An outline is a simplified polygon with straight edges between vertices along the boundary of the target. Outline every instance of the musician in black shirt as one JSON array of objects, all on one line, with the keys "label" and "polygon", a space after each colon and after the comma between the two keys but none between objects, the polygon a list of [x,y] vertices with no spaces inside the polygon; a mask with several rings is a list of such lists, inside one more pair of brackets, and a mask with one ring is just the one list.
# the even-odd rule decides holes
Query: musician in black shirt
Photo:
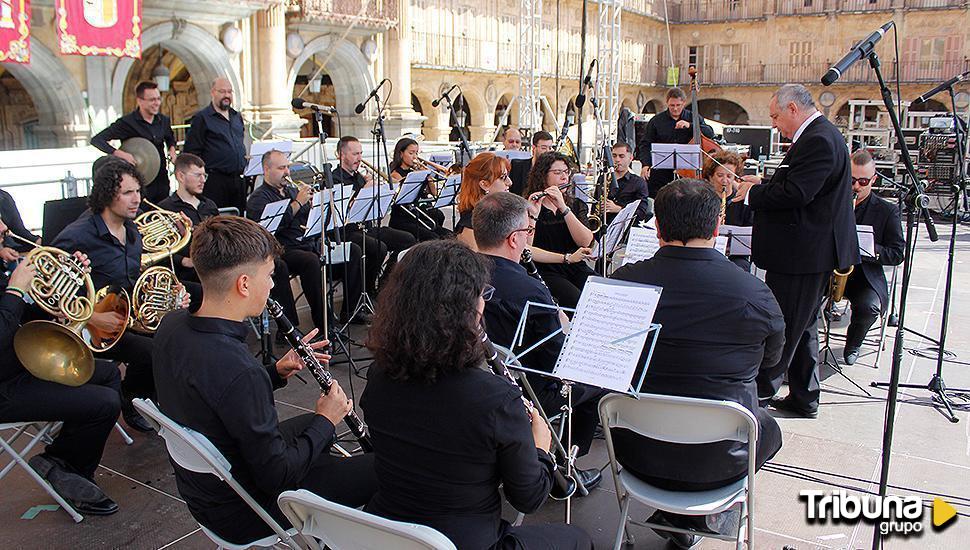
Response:
[{"label": "musician in black shirt", "polygon": [[419,157],[419,144],[411,138],[402,138],[395,144],[393,158],[389,167],[390,172],[389,176],[392,182],[399,185],[406,179],[407,175],[416,170],[431,169],[439,173],[430,175],[418,199],[410,205],[396,205],[392,207],[389,225],[394,228],[409,232],[419,241],[431,240],[448,236],[452,233],[443,227],[444,215],[440,210],[418,204],[422,199],[426,199],[436,194],[432,188],[436,186],[436,180],[444,176],[445,168],[434,163],[421,161]]},{"label": "musician in black shirt", "polygon": [[135,137],[145,138],[155,145],[159,158],[159,169],[153,180],[146,185],[144,192],[145,198],[156,203],[168,196],[170,187],[166,159],[166,152],[170,160],[174,160],[176,142],[169,117],[159,113],[162,99],[156,83],[151,81],[142,81],[135,88],[136,100],[138,105],[136,109],[120,118],[92,138],[90,143],[99,150],[135,164],[135,159],[131,154],[111,146],[108,142],[114,140],[122,141]]},{"label": "musician in black shirt", "polygon": [[474,207],[483,197],[490,193],[509,191],[511,180],[509,175],[510,165],[509,160],[486,152],[476,156],[464,167],[462,178],[462,182],[457,199],[457,207],[459,214],[459,219],[455,228],[457,239],[471,248],[477,251],[472,221],[472,215]]},{"label": "musician in black shirt", "polygon": [[548,548],[565,549],[592,548],[588,535],[572,525],[544,525],[512,527],[502,519],[500,483],[508,503],[528,514],[540,508],[553,485],[553,462],[549,453],[551,435],[544,421],[531,421],[518,386],[488,369],[479,337],[485,300],[489,297],[488,261],[455,241],[435,241],[416,245],[398,264],[381,296],[368,344],[375,357],[361,401],[369,426],[376,457],[375,467],[379,488],[366,510],[394,520],[418,523],[436,528],[463,550]]},{"label": "musician in black shirt", "polygon": [[[287,186],[283,178],[289,176],[289,162],[285,154],[277,150],[271,150],[264,154],[262,159],[263,173],[263,184],[253,191],[247,202],[246,217],[259,221],[267,204],[283,200],[289,201],[274,236],[283,247],[282,259],[286,264],[290,273],[298,275],[310,308],[314,325],[321,330],[324,326],[322,277],[319,237],[303,239],[311,207],[312,190],[309,186],[301,185],[297,189]],[[346,290],[343,303],[344,316],[348,317],[358,302],[362,290],[360,269],[362,251],[356,243],[347,243],[349,257],[333,270],[335,276],[343,277]]]},{"label": "musician in black shirt", "polygon": [[531,151],[531,158],[511,160],[510,175],[512,182],[510,190],[511,193],[522,195],[526,187],[529,174],[540,156],[555,150],[555,139],[549,132],[543,131],[537,131],[532,135],[530,153]]},{"label": "musician in black shirt", "polygon": [[552,253],[550,257],[535,254],[535,261],[552,294],[560,305],[571,308],[576,306],[583,287],[588,276],[595,273],[584,260],[589,256],[594,236],[587,226],[588,207],[582,200],[575,198],[570,190],[570,170],[566,157],[556,152],[541,155],[530,173],[527,187],[523,196],[533,198],[542,195],[541,210],[536,221],[533,246]]},{"label": "musician in black shirt", "polygon": [[[42,239],[28,230],[25,226],[14,198],[6,191],[0,189],[0,217],[6,225],[8,232],[30,241],[39,245]],[[7,262],[16,261],[22,253],[29,252],[33,247],[19,240],[15,239],[8,234],[3,236],[0,248],[0,261]]]},{"label": "musician in black shirt", "polygon": [[[334,458],[328,454],[335,437],[335,427],[354,406],[335,380],[328,394],[319,396],[313,414],[305,414],[280,423],[272,391],[285,385],[288,378],[305,366],[292,349],[277,364],[264,368],[245,344],[249,328],[245,318],[261,314],[272,287],[273,258],[280,248],[271,235],[255,222],[237,217],[212,217],[194,231],[191,254],[204,288],[205,300],[195,315],[183,310],[164,317],[156,337],[155,360],[159,366],[155,373],[159,408],[174,421],[206,436],[230,463],[234,477],[277,521],[286,522],[275,501],[281,492],[302,487],[333,501],[357,508],[366,503],[374,492],[373,457]],[[188,471],[173,462],[178,490],[196,520],[230,542],[241,543],[271,535],[271,530],[226,483],[211,475]],[[330,344],[324,339],[310,346],[316,350]],[[317,353],[317,359],[325,366],[330,356]],[[316,336],[316,329],[307,334],[305,342]]]},{"label": "musician in black shirt", "polygon": [[[673,170],[663,169],[651,170],[652,160],[651,156],[652,144],[657,143],[687,144],[693,139],[693,131],[691,127],[692,112],[684,107],[689,99],[681,88],[672,88],[667,91],[665,98],[667,110],[653,116],[638,134],[636,153],[636,159],[642,162],[641,176],[647,179],[651,198],[655,197],[659,189],[674,179],[675,175]],[[714,130],[700,117],[701,133],[710,138],[714,138]]]},{"label": "musician in black shirt", "polygon": [[616,186],[611,180],[605,207],[606,217],[605,224],[610,223],[616,215],[625,207],[636,200],[642,200],[637,209],[637,219],[644,220],[648,217],[649,206],[648,202],[649,194],[647,183],[643,178],[630,171],[630,166],[633,160],[632,148],[626,142],[617,142],[612,147],[611,151],[615,170]]}]

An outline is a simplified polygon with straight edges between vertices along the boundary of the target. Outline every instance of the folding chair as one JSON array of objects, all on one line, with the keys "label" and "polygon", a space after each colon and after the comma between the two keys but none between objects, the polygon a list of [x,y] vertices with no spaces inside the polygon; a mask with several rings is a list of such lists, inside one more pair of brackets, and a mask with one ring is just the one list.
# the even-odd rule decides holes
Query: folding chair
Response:
[{"label": "folding chair", "polygon": [[[741,405],[734,402],[649,394],[640,394],[639,399],[626,395],[615,394],[604,397],[599,404],[600,417],[603,426],[620,510],[620,520],[613,549],[619,550],[626,534],[626,542],[632,544],[633,539],[628,530],[628,523],[665,531],[693,534],[725,540],[735,540],[739,550],[745,540],[749,549],[753,547],[753,483],[756,465],[755,445],[758,439],[758,425],[755,416]],[[650,485],[621,467],[617,461],[611,431],[617,428],[629,429],[639,435],[666,442],[685,444],[701,444],[727,440],[748,442],[748,473],[745,478],[721,488],[705,491],[669,491]],[[736,535],[706,533],[646,522],[638,522],[628,518],[631,500],[668,512],[686,515],[707,515],[725,511],[737,503],[741,503],[741,518]]]},{"label": "folding chair", "polygon": [[[49,483],[35,470],[29,464],[26,458],[37,444],[50,439],[50,433],[55,427],[59,427],[60,422],[54,421],[46,421],[42,422],[16,422],[0,423],[0,431],[11,429],[16,431],[10,438],[0,438],[0,455],[7,451],[13,459],[0,472],[0,480],[9,473],[15,465],[21,466],[57,503],[61,507],[69,514],[76,523],[82,521],[83,517],[58,494]],[[13,447],[13,443],[24,435],[32,439],[18,452]],[[29,433],[28,428],[34,428],[37,432]]]},{"label": "folding chair", "polygon": [[382,548],[401,550],[456,550],[455,545],[443,534],[428,526],[389,520],[366,512],[329,501],[306,490],[284,491],[278,498],[278,505],[291,523],[297,527],[297,531],[310,548],[322,548],[320,543],[333,550],[366,550]]},{"label": "folding chair", "polygon": [[239,216],[241,211],[236,207],[222,207],[218,209],[219,215],[224,215]]},{"label": "folding chair", "polygon": [[301,546],[292,538],[296,533],[296,529],[284,530],[261,505],[235,480],[230,471],[231,465],[218,449],[202,434],[180,425],[161,412],[153,402],[143,399],[134,399],[133,403],[135,407],[165,441],[168,452],[172,459],[183,468],[192,472],[212,474],[228,484],[276,534],[243,544],[235,544],[224,540],[204,526],[200,524],[200,528],[206,536],[221,548],[232,550],[242,550],[253,547],[270,547],[280,543],[284,544],[295,550],[300,550]]}]

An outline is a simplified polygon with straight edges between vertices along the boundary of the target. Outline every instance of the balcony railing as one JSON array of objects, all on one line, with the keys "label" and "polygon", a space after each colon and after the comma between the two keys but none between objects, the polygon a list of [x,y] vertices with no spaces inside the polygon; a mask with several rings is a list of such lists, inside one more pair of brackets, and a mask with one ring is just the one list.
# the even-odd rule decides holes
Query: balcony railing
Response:
[{"label": "balcony railing", "polygon": [[681,3],[669,5],[671,20],[683,23],[714,21],[728,21],[763,18],[766,14],[766,6],[772,0],[685,0]]},{"label": "balcony railing", "polygon": [[[751,64],[740,66],[730,66],[708,67],[699,72],[698,80],[702,85],[717,86],[779,85],[786,83],[816,83],[831,65],[826,63],[812,63],[799,65],[781,64]],[[922,61],[901,64],[899,68],[900,81],[906,83],[938,82],[970,69],[970,59],[947,61]],[[867,63],[856,63],[837,81],[842,84],[850,84],[874,83],[877,79]],[[890,63],[885,63],[886,80],[895,79],[897,67]],[[658,82],[664,82],[666,77],[666,68],[659,68],[656,77]],[[689,76],[682,69],[679,84],[683,86],[689,84]]]},{"label": "balcony railing", "polygon": [[288,10],[299,12],[306,21],[319,21],[343,25],[360,25],[380,29],[387,29],[393,27],[398,23],[398,0],[287,0]]}]

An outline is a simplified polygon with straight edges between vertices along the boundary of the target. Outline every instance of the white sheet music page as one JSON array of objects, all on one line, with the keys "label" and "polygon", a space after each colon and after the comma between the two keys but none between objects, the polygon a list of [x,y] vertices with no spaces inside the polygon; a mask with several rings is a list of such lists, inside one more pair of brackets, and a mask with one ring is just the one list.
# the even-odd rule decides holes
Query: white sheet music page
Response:
[{"label": "white sheet music page", "polygon": [[652,258],[660,247],[659,240],[657,236],[656,229],[648,227],[633,227],[630,231],[626,247],[623,265]]},{"label": "white sheet music page", "polygon": [[632,222],[641,201],[639,198],[621,209],[607,228],[606,233],[603,239],[603,246],[597,249],[593,257],[598,259],[600,253],[604,253],[608,256],[614,253],[620,246],[626,230]]},{"label": "white sheet music page", "polygon": [[728,256],[747,256],[751,255],[751,241],[752,227],[748,226],[744,226],[722,225],[718,234],[729,237]]},{"label": "white sheet music page", "polygon": [[727,252],[728,236],[720,235],[715,238],[715,243],[714,248],[726,256],[727,256]]},{"label": "white sheet music page", "polygon": [[874,237],[874,230],[872,226],[864,225],[858,225],[857,228],[860,254],[872,258],[876,257]]},{"label": "white sheet music page", "polygon": [[559,378],[621,392],[629,391],[661,293],[660,287],[590,276],[583,290],[567,336],[553,372]]}]

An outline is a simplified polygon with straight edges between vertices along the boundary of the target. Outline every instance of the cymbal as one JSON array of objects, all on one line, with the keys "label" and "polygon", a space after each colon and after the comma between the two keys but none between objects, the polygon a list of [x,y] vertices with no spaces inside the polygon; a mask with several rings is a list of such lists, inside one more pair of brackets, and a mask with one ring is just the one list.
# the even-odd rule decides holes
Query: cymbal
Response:
[{"label": "cymbal", "polygon": [[120,150],[124,151],[135,157],[136,161],[136,168],[147,184],[154,180],[158,174],[160,163],[160,159],[158,151],[153,143],[145,138],[137,137],[133,137],[123,141]]}]

